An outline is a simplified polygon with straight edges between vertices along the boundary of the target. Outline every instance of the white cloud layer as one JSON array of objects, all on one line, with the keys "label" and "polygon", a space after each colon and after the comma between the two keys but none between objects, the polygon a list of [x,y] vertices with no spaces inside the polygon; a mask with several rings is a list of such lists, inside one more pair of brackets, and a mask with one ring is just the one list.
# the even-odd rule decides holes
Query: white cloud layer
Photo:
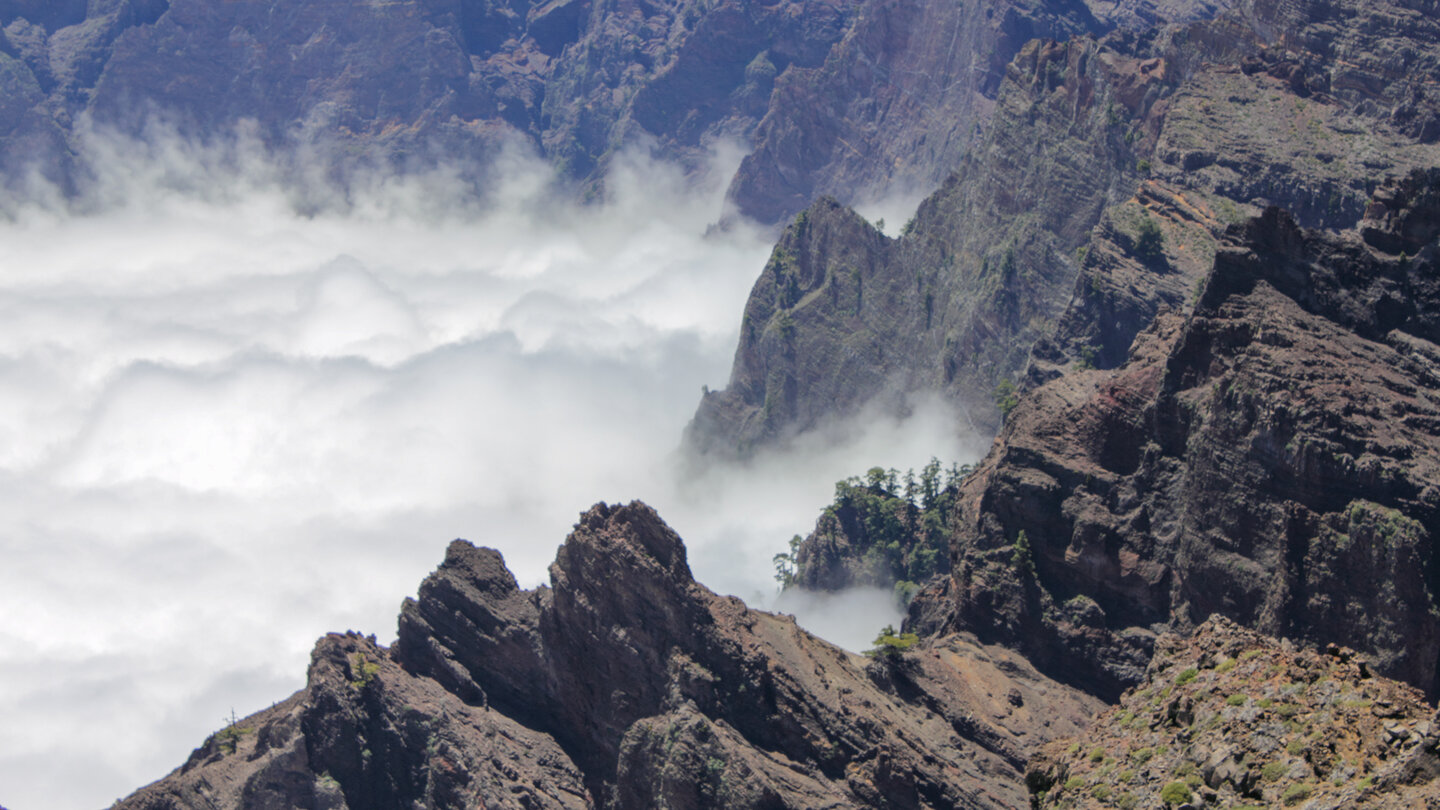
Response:
[{"label": "white cloud layer", "polygon": [[[35,190],[0,203],[0,393],[0,801],[12,810],[100,807],[176,767],[233,709],[244,716],[301,688],[310,648],[319,634],[349,628],[393,638],[396,611],[457,536],[499,548],[524,585],[536,585],[579,512],[598,501],[648,500],[686,538],[697,577],[762,607],[774,602],[770,558],[792,534],[807,532],[838,479],[875,464],[903,467],[970,456],[944,407],[927,402],[905,423],[874,416],[851,442],[813,442],[746,467],[678,481],[673,452],[704,384],[724,385],[745,297],[769,250],[764,235],[743,226],[706,236],[737,154],[719,153],[710,181],[697,188],[673,169],[636,159],[620,161],[605,204],[583,207],[559,201],[542,166],[519,151],[505,158],[482,196],[441,170],[424,177],[376,178],[341,195],[323,184],[288,179],[243,139],[199,148],[160,135],[145,143],[93,140],[97,182],[75,205]],[[893,618],[882,605],[853,602],[854,648]]]}]

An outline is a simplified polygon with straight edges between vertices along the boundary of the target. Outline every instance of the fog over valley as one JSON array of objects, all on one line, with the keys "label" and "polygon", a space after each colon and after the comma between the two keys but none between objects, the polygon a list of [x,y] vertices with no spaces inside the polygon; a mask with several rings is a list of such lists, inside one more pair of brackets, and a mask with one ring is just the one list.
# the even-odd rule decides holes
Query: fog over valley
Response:
[{"label": "fog over valley", "polygon": [[[697,579],[760,608],[776,607],[771,556],[812,526],[837,480],[877,465],[917,469],[930,458],[971,462],[979,449],[954,432],[958,419],[939,402],[919,401],[905,421],[872,413],[742,468],[714,467],[687,475],[676,448],[704,386],[725,385],[747,294],[769,253],[773,235],[739,221],[718,229],[724,189],[741,154],[720,148],[707,175],[694,178],[635,153],[616,160],[602,202],[582,206],[551,181],[551,169],[519,147],[495,164],[479,192],[455,171],[353,179],[345,188],[277,164],[242,137],[200,147],[168,136],[137,142],[91,135],[86,144],[92,179],[71,199],[36,182],[0,202],[0,499],[0,800],[11,809],[100,807],[169,771],[234,712],[242,716],[300,689],[312,643],[325,632],[353,629],[393,640],[397,610],[457,536],[500,549],[524,587],[538,584],[578,513],[598,501],[646,500],[686,539]],[[778,606],[853,650],[898,616],[886,593],[838,602]]]}]

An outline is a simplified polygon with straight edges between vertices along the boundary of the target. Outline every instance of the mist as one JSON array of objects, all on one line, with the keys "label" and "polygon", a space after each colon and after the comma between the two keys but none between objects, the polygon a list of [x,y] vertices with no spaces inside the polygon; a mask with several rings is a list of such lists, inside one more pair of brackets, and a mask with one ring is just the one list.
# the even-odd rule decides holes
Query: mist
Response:
[{"label": "mist", "polygon": [[[777,606],[770,557],[812,526],[838,480],[872,466],[921,467],[930,457],[967,461],[978,453],[943,402],[919,401],[907,419],[867,413],[837,440],[812,439],[746,464],[680,479],[675,448],[703,387],[726,384],[745,298],[771,249],[767,234],[742,222],[719,232],[723,190],[741,154],[721,147],[702,178],[632,153],[617,160],[601,204],[571,204],[541,162],[518,146],[492,167],[480,190],[445,168],[423,176],[369,178],[339,189],[313,177],[292,177],[242,136],[201,147],[161,134],[140,142],[92,135],[86,146],[95,177],[79,198],[67,200],[38,183],[0,200],[0,526],[0,717],[0,801],[12,810],[98,808],[165,774],[234,713],[243,716],[301,689],[311,647],[322,633],[355,629],[392,641],[398,609],[457,536],[499,549],[523,586],[536,586],[579,513],[598,501],[647,500],[686,538],[693,570],[704,584],[763,608]],[[804,605],[778,605],[854,650],[896,616],[885,601],[846,600],[851,638],[811,621]]]}]

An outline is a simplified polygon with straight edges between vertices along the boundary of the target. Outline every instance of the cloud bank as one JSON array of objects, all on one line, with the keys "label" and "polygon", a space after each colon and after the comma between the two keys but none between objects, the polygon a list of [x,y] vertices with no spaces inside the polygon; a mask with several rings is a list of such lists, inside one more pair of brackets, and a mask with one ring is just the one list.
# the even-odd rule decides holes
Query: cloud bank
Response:
[{"label": "cloud bank", "polygon": [[[647,500],[686,538],[698,579],[763,607],[774,603],[770,558],[792,534],[807,532],[838,479],[875,464],[903,467],[971,455],[942,404],[923,404],[904,422],[873,415],[852,442],[803,444],[745,467],[681,481],[673,452],[703,386],[725,384],[746,294],[770,250],[764,234],[743,225],[711,233],[737,152],[721,150],[708,177],[699,181],[637,156],[618,161],[604,204],[577,207],[553,190],[547,168],[518,149],[495,166],[483,190],[458,182],[456,173],[368,180],[339,191],[314,178],[289,178],[244,138],[199,147],[158,135],[145,142],[91,139],[95,182],[75,201],[33,187],[0,203],[0,531],[0,786],[10,810],[101,807],[173,768],[232,712],[247,714],[299,689],[314,639],[328,631],[355,629],[392,639],[399,603],[439,561],[454,536],[499,548],[523,585],[536,585],[579,512],[597,501]],[[894,617],[857,601],[855,647]]]}]

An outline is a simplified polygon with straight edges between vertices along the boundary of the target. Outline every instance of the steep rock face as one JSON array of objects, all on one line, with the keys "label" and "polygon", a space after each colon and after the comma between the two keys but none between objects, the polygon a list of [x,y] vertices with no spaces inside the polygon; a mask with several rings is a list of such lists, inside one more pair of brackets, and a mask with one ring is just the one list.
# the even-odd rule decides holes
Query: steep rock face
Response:
[{"label": "steep rock face", "polygon": [[939,391],[960,402],[977,432],[989,433],[999,425],[991,394],[998,380],[1023,366],[1030,345],[1060,313],[1077,273],[1072,251],[1085,240],[1106,205],[1122,202],[1133,189],[1135,157],[1121,122],[1142,113],[1164,90],[1159,62],[1125,56],[1085,38],[1065,43],[1031,42],[1009,67],[991,129],[982,146],[921,207],[899,240],[888,239],[831,201],[817,202],[789,227],[750,296],[729,386],[702,398],[688,441],[701,452],[746,453],[754,446],[814,428],[829,417],[851,416],[884,392]]},{"label": "steep rock face", "polygon": [[1376,197],[1360,230],[1342,236],[1304,230],[1276,209],[1230,233],[1190,317],[1162,316],[1118,370],[1073,373],[1038,388],[1019,405],[981,470],[961,487],[959,530],[952,540],[954,623],[1027,650],[1036,663],[1108,695],[1137,680],[1152,623],[1189,627],[1217,612],[1269,633],[1352,646],[1371,655],[1377,670],[1434,692],[1440,643],[1433,536],[1437,529],[1435,478],[1440,451],[1434,411],[1436,174],[1417,174]]},{"label": "steep rock face", "polygon": [[[1059,43],[1037,41],[1025,45],[1006,69],[990,123],[959,168],[922,206],[899,240],[865,241],[852,230],[790,228],[753,292],[729,386],[702,399],[690,437],[691,446],[703,452],[740,453],[843,416],[882,395],[903,401],[905,392],[938,392],[962,404],[971,427],[990,434],[1000,423],[992,392],[1011,379],[1020,387],[1049,380],[1074,364],[1112,368],[1124,361],[1133,340],[1163,309],[1186,310],[1226,227],[1275,204],[1288,209],[1307,227],[1352,228],[1383,177],[1440,164],[1440,143],[1423,122],[1440,113],[1433,87],[1440,82],[1440,23],[1404,2],[1301,4],[1253,0],[1213,20]],[[863,252],[864,285],[883,292],[869,312],[857,304],[847,266],[807,269],[790,295],[786,257]],[[840,215],[819,204],[804,216],[830,222]]]},{"label": "steep rock face", "polygon": [[763,221],[777,221],[804,207],[818,192],[854,200],[856,194],[889,186],[931,189],[956,167],[973,141],[976,126],[988,119],[1007,64],[1024,43],[1038,37],[1065,39],[1077,33],[1100,33],[1104,27],[1081,2],[1026,1],[961,5],[913,0],[871,0],[860,7],[855,25],[829,54],[823,65],[789,72],[779,81],[774,101],[756,133],[756,148],[738,171],[730,193],[742,212]]},{"label": "steep rock face", "polygon": [[1162,636],[1143,682],[1101,718],[1084,738],[1053,743],[1031,762],[1028,780],[1038,807],[1109,806],[1154,806],[1157,801],[1213,806],[1395,807],[1431,807],[1440,801],[1440,718],[1415,689],[1373,674],[1364,658],[1348,648],[1331,645],[1321,651],[1297,649],[1293,644],[1247,631],[1218,616],[1206,621],[1192,637]]},{"label": "steep rock face", "polygon": [[1045,677],[1011,651],[960,633],[892,658],[869,662],[803,633],[791,618],[752,611],[693,582],[681,540],[645,505],[596,506],[584,515],[551,567],[551,587],[521,591],[496,552],[456,540],[443,563],[402,610],[399,640],[389,651],[356,634],[327,636],[316,647],[306,689],[285,702],[218,732],[178,771],[121,802],[121,808],[218,808],[561,807],[1019,807],[1025,804],[1023,769],[1029,754],[1045,741],[1079,732],[1100,707],[1097,700]]},{"label": "steep rock face", "polygon": [[788,73],[779,81],[770,107],[755,134],[755,151],[743,162],[730,191],[741,212],[764,221],[779,221],[803,208],[819,194],[854,201],[887,193],[922,193],[939,185],[982,140],[976,135],[990,122],[1009,63],[1032,39],[1065,40],[1080,34],[1099,36],[1117,28],[1142,29],[1166,22],[1179,23],[1212,17],[1229,7],[1230,2],[1079,2],[1075,0],[1011,0],[973,5],[914,0],[870,0],[858,6],[854,24],[821,65]]}]

